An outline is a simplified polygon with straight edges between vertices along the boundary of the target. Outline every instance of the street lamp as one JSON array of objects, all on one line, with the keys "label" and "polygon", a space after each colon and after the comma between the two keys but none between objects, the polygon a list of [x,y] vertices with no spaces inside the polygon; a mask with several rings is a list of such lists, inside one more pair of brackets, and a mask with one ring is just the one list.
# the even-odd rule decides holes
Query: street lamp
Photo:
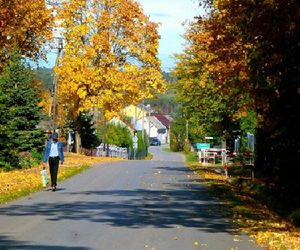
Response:
[{"label": "street lamp", "polygon": [[[53,104],[52,117],[54,124],[54,131],[57,127],[57,122],[56,124],[57,114],[57,94],[58,82],[58,78],[56,74],[54,72],[53,83]],[[58,62],[62,52],[63,48],[63,39],[64,38],[60,37],[55,38],[58,39],[58,45],[57,50],[58,48],[58,53],[56,58],[55,67],[59,66],[58,65]]]}]

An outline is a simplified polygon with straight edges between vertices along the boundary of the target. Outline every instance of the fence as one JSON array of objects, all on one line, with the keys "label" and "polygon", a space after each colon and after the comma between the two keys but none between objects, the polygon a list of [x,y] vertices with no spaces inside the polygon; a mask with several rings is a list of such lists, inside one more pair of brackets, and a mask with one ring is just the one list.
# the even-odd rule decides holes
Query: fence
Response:
[{"label": "fence", "polygon": [[130,148],[123,147],[119,147],[115,145],[105,144],[100,144],[99,146],[93,149],[87,149],[83,148],[81,149],[81,153],[82,153],[89,156],[104,157],[120,158],[127,159],[134,159],[139,160],[143,159],[148,155],[148,151],[146,150],[137,149],[135,153],[137,154],[134,157],[134,152],[130,150]]},{"label": "fence", "polygon": [[107,145],[101,144],[96,148],[96,156],[101,157],[107,157],[120,158],[129,159],[130,153],[130,152],[129,148],[124,147],[120,147],[113,145],[105,144]]},{"label": "fence", "polygon": [[222,149],[211,148],[207,149],[202,149],[198,151],[198,156],[199,162],[200,162],[204,164],[208,164],[209,161],[212,160],[214,165],[216,163],[216,159],[218,158],[222,159],[221,160],[223,166],[226,162],[227,161],[226,156],[226,149]]}]

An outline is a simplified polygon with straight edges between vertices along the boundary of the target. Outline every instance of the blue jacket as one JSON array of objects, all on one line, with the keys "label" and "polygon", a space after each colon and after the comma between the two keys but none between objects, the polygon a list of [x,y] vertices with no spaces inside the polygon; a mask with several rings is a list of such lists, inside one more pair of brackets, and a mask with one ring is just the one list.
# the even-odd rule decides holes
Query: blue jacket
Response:
[{"label": "blue jacket", "polygon": [[[51,145],[52,141],[50,140],[49,140],[46,145],[46,146],[43,158],[43,162],[45,163],[49,160]],[[63,161],[64,161],[63,145],[62,142],[58,141],[57,144],[58,148],[58,152],[60,160]]]}]

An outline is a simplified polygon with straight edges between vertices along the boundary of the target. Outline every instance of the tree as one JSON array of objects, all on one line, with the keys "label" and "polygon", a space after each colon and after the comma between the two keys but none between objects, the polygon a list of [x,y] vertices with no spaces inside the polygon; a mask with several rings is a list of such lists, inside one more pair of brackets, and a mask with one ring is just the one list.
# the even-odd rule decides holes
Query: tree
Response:
[{"label": "tree", "polygon": [[44,137],[42,131],[35,128],[40,121],[42,116],[41,108],[37,104],[39,100],[37,96],[37,91],[32,86],[32,76],[22,61],[19,53],[15,52],[8,56],[7,64],[0,76],[0,148],[0,167],[8,166],[15,167],[21,167],[20,163],[22,159],[22,152],[31,151],[35,149],[40,149],[43,144]]},{"label": "tree", "polygon": [[[185,36],[186,40],[186,47],[183,54],[177,55],[178,62],[173,72],[173,74],[176,80],[173,84],[175,91],[177,100],[180,104],[179,112],[176,116],[176,120],[174,124],[181,124],[182,128],[177,131],[185,131],[186,121],[189,123],[188,135],[188,139],[194,142],[203,141],[206,135],[221,137],[220,136],[224,130],[230,128],[223,121],[228,121],[228,118],[232,118],[237,107],[233,105],[229,112],[228,105],[231,101],[230,97],[217,91],[217,86],[212,76],[208,75],[205,66],[207,58],[207,53],[203,52],[196,42],[195,35],[198,31],[192,26],[187,32]],[[184,143],[181,139],[180,144]],[[173,129],[173,134],[176,132]]]},{"label": "tree", "polygon": [[[199,51],[206,54],[206,60],[204,73],[213,79],[217,91],[231,98],[239,105],[233,118],[241,119],[254,111],[257,116],[257,157],[256,166],[271,182],[275,183],[277,197],[282,200],[277,205],[285,209],[299,206],[300,202],[298,194],[300,190],[297,171],[295,163],[300,161],[299,154],[299,130],[296,126],[299,115],[299,92],[300,58],[297,56],[300,52],[299,42],[300,38],[299,15],[300,3],[295,0],[254,1],[232,0],[200,1],[211,8],[208,16],[199,18],[192,26],[193,31],[190,35]],[[231,110],[235,110],[232,106],[228,106]]]},{"label": "tree", "polygon": [[32,70],[33,76],[34,74],[33,86],[38,90],[39,96],[40,101],[38,105],[42,108],[44,113],[48,115],[50,118],[51,112],[52,99],[53,81],[53,71],[52,69],[44,68],[37,68]]},{"label": "tree", "polygon": [[157,30],[157,24],[150,21],[148,17],[144,15],[139,4],[132,0],[118,1],[120,0],[98,1],[93,0],[85,1],[72,1],[63,3],[58,15],[66,42],[63,55],[58,66],[55,70],[59,78],[59,92],[60,112],[66,112],[65,116],[75,120],[80,112],[92,109],[101,111],[106,117],[110,117],[129,104],[137,104],[140,100],[150,97],[164,89],[164,83],[160,69],[160,63],[157,57],[159,36]]},{"label": "tree", "polygon": [[53,24],[52,9],[46,6],[45,0],[26,1],[12,0],[1,0],[0,3],[0,73],[8,58],[7,55],[9,51],[19,48],[21,54],[29,58],[36,59],[40,57],[42,53],[41,48],[43,44],[51,39],[52,35],[52,26]]},{"label": "tree", "polygon": [[132,135],[130,131],[127,127],[120,125],[122,124],[116,124],[112,123],[107,125],[107,143],[113,145],[115,145],[121,147],[132,147]]},{"label": "tree", "polygon": [[98,146],[99,146],[100,142],[99,137],[98,139],[96,128],[94,127],[93,116],[88,113],[84,113],[84,112],[80,114],[78,124],[79,122],[79,132],[81,136],[82,139],[81,140],[82,147],[88,149],[92,149]]}]

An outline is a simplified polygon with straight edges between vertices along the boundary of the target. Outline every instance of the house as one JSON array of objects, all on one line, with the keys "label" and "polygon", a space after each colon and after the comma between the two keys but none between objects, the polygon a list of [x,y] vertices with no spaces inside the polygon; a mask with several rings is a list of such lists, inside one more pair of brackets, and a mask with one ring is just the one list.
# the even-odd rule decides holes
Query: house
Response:
[{"label": "house", "polygon": [[[142,105],[137,106],[131,105],[123,109],[121,113],[124,116],[131,118],[131,124],[123,124],[126,126],[137,131],[144,131],[148,134],[149,138],[157,137],[163,145],[169,143],[170,139],[170,124],[171,118],[166,115],[155,113],[150,113],[151,111],[148,106]],[[114,118],[115,121],[118,118]]]},{"label": "house", "polygon": [[152,113],[151,116],[156,118],[166,129],[165,137],[164,141],[161,142],[163,143],[169,143],[170,141],[170,132],[171,120],[172,120],[170,116],[156,113]]},{"label": "house", "polygon": [[150,139],[155,137],[158,138],[161,142],[163,144],[167,143],[167,128],[157,119],[153,116],[148,116],[144,118],[144,128]]},{"label": "house", "polygon": [[148,114],[147,113],[143,108],[137,106],[131,105],[129,105],[122,110],[121,114],[123,115],[131,118],[131,123],[135,128],[137,130],[142,130],[142,124],[141,122],[143,118],[144,117]]}]

